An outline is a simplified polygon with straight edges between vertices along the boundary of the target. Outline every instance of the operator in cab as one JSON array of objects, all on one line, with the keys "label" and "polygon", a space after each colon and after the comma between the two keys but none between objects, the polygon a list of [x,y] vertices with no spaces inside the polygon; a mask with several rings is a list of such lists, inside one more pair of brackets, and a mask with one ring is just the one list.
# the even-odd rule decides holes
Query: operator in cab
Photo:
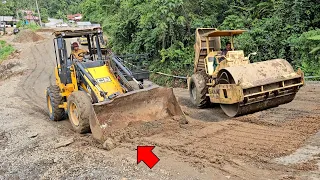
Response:
[{"label": "operator in cab", "polygon": [[221,49],[221,50],[222,51],[218,52],[218,56],[220,56],[218,59],[219,62],[223,61],[224,59],[225,61],[225,57],[228,51],[232,51],[231,47],[231,43],[229,42],[227,42],[226,45],[225,49]]},{"label": "operator in cab", "polygon": [[227,42],[226,45],[225,49],[222,50],[222,55],[226,55],[228,51],[232,51],[231,47],[231,43],[229,42]]},{"label": "operator in cab", "polygon": [[80,61],[82,61],[84,56],[84,55],[88,53],[88,51],[84,50],[79,48],[79,46],[77,42],[75,42],[72,44],[73,48],[73,52],[72,50],[71,54],[73,57],[74,58]]}]

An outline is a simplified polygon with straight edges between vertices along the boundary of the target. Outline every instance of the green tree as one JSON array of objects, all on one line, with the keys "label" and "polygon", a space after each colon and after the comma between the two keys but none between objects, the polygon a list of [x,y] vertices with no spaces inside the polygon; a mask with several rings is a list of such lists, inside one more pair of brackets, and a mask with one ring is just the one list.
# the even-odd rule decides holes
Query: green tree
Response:
[{"label": "green tree", "polygon": [[108,35],[110,39],[110,45],[117,53],[148,53],[152,55],[151,69],[176,74],[188,74],[192,68],[194,36],[195,29],[201,27],[217,27],[220,29],[246,29],[248,32],[236,38],[236,48],[244,50],[246,54],[257,51],[258,55],[253,57],[253,61],[262,61],[277,58],[282,58],[286,59],[296,67],[301,67],[309,74],[317,74],[318,72],[315,67],[320,64],[317,55],[308,53],[317,46],[317,42],[308,39],[316,30],[320,28],[320,4],[312,0],[267,0],[263,1],[253,0],[201,0],[197,1],[185,0],[130,0],[122,1],[100,0],[85,0],[81,6],[86,19],[92,21],[102,23],[105,31]]},{"label": "green tree", "polygon": [[43,8],[40,9],[41,16],[41,20],[43,23],[47,23],[48,21],[49,16],[48,13],[47,9]]},{"label": "green tree", "polygon": [[63,12],[59,10],[55,16],[55,18],[60,19],[66,20],[66,16]]},{"label": "green tree", "polygon": [[[44,11],[45,16],[44,21],[46,18],[46,16],[51,17],[56,17],[58,12],[60,11],[64,14],[68,14],[81,12],[82,7],[81,9],[80,3],[84,1],[82,0],[38,0],[39,7],[41,12]],[[6,7],[8,3],[12,4],[12,9],[11,7],[10,11],[13,16],[17,10],[31,10],[36,12],[36,7],[34,1],[35,0],[19,0],[15,1],[11,0],[7,2]],[[1,10],[1,4],[0,6],[0,13],[3,12],[7,12]],[[61,16],[61,13],[58,15]]]},{"label": "green tree", "polygon": [[15,15],[14,4],[12,1],[6,1],[6,3],[0,3],[0,15],[3,16],[11,16]]}]

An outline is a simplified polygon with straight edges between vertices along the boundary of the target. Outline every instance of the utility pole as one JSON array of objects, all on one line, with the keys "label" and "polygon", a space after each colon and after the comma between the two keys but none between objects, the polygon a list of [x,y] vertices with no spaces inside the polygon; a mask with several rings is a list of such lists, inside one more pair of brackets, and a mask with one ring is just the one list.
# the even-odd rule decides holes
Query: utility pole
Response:
[{"label": "utility pole", "polygon": [[16,9],[16,15],[17,19],[20,19],[19,14],[18,10],[19,11],[20,10]]},{"label": "utility pole", "polygon": [[39,19],[40,25],[42,28],[42,24],[41,17],[39,9],[37,0],[36,1],[36,5]]},{"label": "utility pole", "polygon": [[[2,21],[4,36],[6,32],[5,28],[6,30],[6,25],[4,19],[4,15],[3,13],[3,19]],[[6,4],[6,0],[3,0],[2,3],[2,4]]]}]

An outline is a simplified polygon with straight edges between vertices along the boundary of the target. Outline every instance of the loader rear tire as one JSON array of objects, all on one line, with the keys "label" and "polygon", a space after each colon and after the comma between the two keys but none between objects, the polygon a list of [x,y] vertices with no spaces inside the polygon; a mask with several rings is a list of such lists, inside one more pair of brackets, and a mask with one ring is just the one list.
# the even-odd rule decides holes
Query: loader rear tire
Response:
[{"label": "loader rear tire", "polygon": [[85,92],[81,91],[74,91],[68,98],[68,99],[67,103],[69,120],[72,126],[74,131],[81,134],[90,132],[90,124],[89,119],[93,110],[92,103],[90,97]]},{"label": "loader rear tire", "polygon": [[65,111],[63,108],[59,108],[59,105],[64,103],[64,99],[60,94],[60,89],[57,85],[53,85],[53,86],[48,87],[46,93],[47,105],[49,113],[50,120],[57,121],[59,121],[65,119]]},{"label": "loader rear tire", "polygon": [[192,75],[190,79],[189,90],[190,98],[193,104],[197,106],[199,108],[203,108],[207,107],[210,103],[210,100],[208,96],[205,95],[208,93],[207,81],[208,83],[208,77],[207,75],[203,70]]}]

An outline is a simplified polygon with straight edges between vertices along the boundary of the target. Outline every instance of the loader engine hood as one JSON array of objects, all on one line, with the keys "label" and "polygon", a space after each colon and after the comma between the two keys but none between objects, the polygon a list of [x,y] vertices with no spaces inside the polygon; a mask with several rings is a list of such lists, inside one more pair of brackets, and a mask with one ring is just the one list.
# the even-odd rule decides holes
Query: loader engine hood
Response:
[{"label": "loader engine hood", "polygon": [[[124,93],[124,91],[121,85],[116,77],[111,72],[109,68],[110,67],[103,65],[105,66],[100,66],[86,69],[97,82],[100,88],[106,93],[107,97],[108,97],[112,98],[116,96]],[[101,97],[100,93],[95,93],[99,100],[99,102],[103,101],[104,100],[103,97]]]}]

